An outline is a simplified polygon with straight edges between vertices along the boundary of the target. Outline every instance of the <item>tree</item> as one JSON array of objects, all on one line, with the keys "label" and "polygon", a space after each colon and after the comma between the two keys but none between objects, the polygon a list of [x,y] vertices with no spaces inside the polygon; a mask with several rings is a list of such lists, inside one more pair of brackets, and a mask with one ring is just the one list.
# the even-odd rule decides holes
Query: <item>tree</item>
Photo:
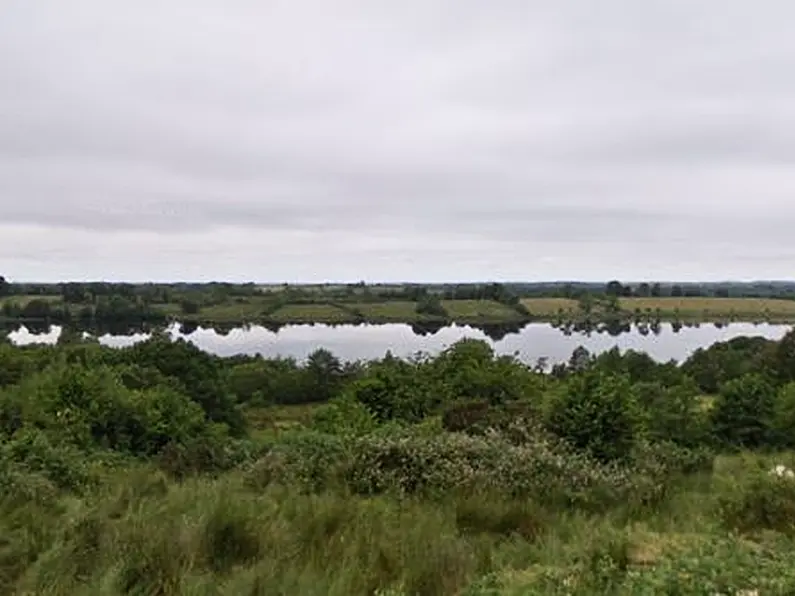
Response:
[{"label": "tree", "polygon": [[568,362],[568,367],[570,371],[575,372],[583,371],[589,367],[593,360],[591,353],[584,346],[579,345],[572,353]]},{"label": "tree", "polygon": [[773,428],[776,442],[784,447],[791,448],[795,445],[795,382],[791,382],[780,388],[777,397],[774,412]]},{"label": "tree", "polygon": [[385,358],[370,365],[365,373],[348,387],[348,395],[364,405],[375,417],[380,422],[396,420],[412,423],[420,421],[438,405],[439,396],[435,386],[418,373],[418,367],[388,355]]},{"label": "tree", "polygon": [[438,317],[447,317],[447,312],[439,299],[436,295],[429,294],[421,298],[417,303],[415,309],[418,314],[423,314]]},{"label": "tree", "polygon": [[624,295],[624,286],[618,281],[614,280],[609,282],[606,286],[605,291],[608,296],[614,296],[616,297]]},{"label": "tree", "polygon": [[61,294],[64,302],[69,303],[81,303],[85,301],[87,295],[86,288],[81,283],[67,283],[61,285]]},{"label": "tree", "polygon": [[650,295],[653,297],[660,297],[662,293],[661,287],[660,283],[654,283],[651,287],[650,291]]},{"label": "tree", "polygon": [[671,289],[671,296],[674,297],[681,297],[685,294],[681,285],[673,285]]},{"label": "tree", "polygon": [[775,354],[775,367],[780,381],[785,382],[795,381],[795,329],[788,332],[778,343]]},{"label": "tree", "polygon": [[629,456],[641,428],[641,422],[634,393],[628,377],[624,375],[606,375],[598,371],[589,370],[572,378],[565,394],[553,405],[548,421],[551,430],[578,448],[588,450],[596,458],[606,462],[623,459]]},{"label": "tree", "polygon": [[182,314],[189,315],[194,315],[200,313],[200,305],[194,300],[186,298],[180,302],[180,306]]},{"label": "tree", "polygon": [[637,297],[649,297],[651,294],[651,289],[648,283],[644,282],[638,286],[635,293]]},{"label": "tree", "polygon": [[340,361],[328,350],[323,348],[319,348],[309,355],[305,369],[311,383],[312,401],[326,402],[336,395],[341,386],[342,376],[342,366]]},{"label": "tree", "polygon": [[10,285],[4,276],[0,275],[0,296],[4,296],[10,294]]},{"label": "tree", "polygon": [[715,436],[725,444],[743,448],[755,448],[765,445],[771,437],[771,429],[774,417],[776,394],[775,387],[763,376],[757,373],[749,373],[740,378],[725,383],[720,392],[712,411],[712,423]]},{"label": "tree", "polygon": [[702,444],[707,435],[707,418],[699,400],[698,387],[692,381],[667,387],[658,382],[644,382],[636,384],[634,388],[638,396],[641,408],[644,413],[646,430],[649,438],[654,441],[670,441],[686,447],[695,447]]}]

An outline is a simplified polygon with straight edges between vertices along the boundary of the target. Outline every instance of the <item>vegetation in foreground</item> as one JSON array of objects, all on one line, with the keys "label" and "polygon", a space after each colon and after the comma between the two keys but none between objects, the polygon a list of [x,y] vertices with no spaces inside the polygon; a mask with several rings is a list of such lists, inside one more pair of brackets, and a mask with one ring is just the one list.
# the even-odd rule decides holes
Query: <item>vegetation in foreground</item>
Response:
[{"label": "vegetation in foreground", "polygon": [[795,340],[794,331],[779,342],[743,337],[699,351],[684,363],[657,363],[642,353],[610,351],[595,358],[581,348],[549,372],[531,369],[508,357],[495,357],[487,343],[464,339],[438,356],[344,363],[320,349],[304,363],[248,357],[218,358],[161,335],[126,349],[112,349],[68,335],[56,346],[0,347],[0,594],[283,594],[380,595],[617,594],[791,594],[795,589]]}]

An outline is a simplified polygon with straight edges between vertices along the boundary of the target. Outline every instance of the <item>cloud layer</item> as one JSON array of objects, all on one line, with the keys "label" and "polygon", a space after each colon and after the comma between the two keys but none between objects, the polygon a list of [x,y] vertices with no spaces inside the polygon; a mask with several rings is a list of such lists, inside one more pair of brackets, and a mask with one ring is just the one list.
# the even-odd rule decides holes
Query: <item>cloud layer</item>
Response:
[{"label": "cloud layer", "polygon": [[740,0],[571,1],[562,5],[525,0],[408,0],[399,3],[362,0],[189,1],[114,3],[97,0],[9,0],[0,19],[0,273],[14,279],[232,279],[260,281],[664,278],[691,279],[792,277],[795,262],[795,40],[790,33],[795,7],[784,0],[750,3]]}]

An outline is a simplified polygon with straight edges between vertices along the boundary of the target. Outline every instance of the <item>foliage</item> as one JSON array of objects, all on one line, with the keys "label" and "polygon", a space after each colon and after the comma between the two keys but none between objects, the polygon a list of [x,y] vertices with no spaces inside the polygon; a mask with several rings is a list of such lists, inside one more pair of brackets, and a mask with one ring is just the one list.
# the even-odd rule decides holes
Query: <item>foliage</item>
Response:
[{"label": "foliage", "polygon": [[640,419],[633,389],[627,376],[610,376],[597,371],[587,371],[569,379],[566,393],[554,405],[548,420],[549,428],[579,449],[585,449],[602,461],[618,460],[628,456],[640,431]]},{"label": "foliage", "polygon": [[352,397],[364,405],[381,422],[396,420],[410,423],[419,421],[434,410],[440,404],[442,396],[439,387],[434,385],[427,374],[423,374],[425,369],[422,364],[414,364],[388,356],[382,360],[371,363],[360,377],[352,382],[347,390]]},{"label": "foliage", "polygon": [[335,399],[314,413],[312,419],[312,428],[318,432],[340,436],[360,436],[365,435],[373,431],[377,425],[374,415],[360,402],[351,395],[346,395]]},{"label": "foliage", "polygon": [[790,535],[795,535],[795,480],[785,475],[780,476],[767,470],[759,470],[749,476],[734,492],[728,494],[720,499],[719,508],[722,521],[728,529],[743,532],[757,532],[761,530],[773,530]]},{"label": "foliage", "polygon": [[795,382],[790,382],[780,388],[776,397],[772,424],[774,436],[774,441],[783,447],[790,448],[795,447]]},{"label": "foliage", "polygon": [[[529,368],[511,357],[498,357],[486,342],[465,340],[433,356],[345,364],[323,349],[303,361],[243,356],[220,358],[158,333],[132,348],[113,349],[75,337],[56,346],[0,347],[0,593],[5,594],[388,594],[599,594],[788,593],[795,589],[795,473],[770,474],[770,470],[793,461],[783,449],[795,447],[795,389],[787,381],[785,349],[768,342],[734,341],[680,365],[655,362],[641,353],[611,351],[595,356],[581,350],[553,375]],[[73,301],[108,298],[102,286],[63,287]],[[144,298],[125,286],[125,300],[135,304]],[[705,385],[715,386],[719,394],[703,395]],[[234,290],[218,287],[219,300]]]},{"label": "foliage", "polygon": [[757,373],[750,373],[742,377],[728,382],[722,387],[712,411],[712,422],[716,438],[725,444],[752,448],[764,446],[772,437],[771,429],[773,421],[776,391],[767,378]]}]

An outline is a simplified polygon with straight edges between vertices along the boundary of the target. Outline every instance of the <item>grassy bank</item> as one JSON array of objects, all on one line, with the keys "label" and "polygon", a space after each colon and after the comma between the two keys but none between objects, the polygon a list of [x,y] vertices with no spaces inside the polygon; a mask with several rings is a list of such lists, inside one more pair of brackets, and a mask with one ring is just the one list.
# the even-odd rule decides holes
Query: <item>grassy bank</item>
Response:
[{"label": "grassy bank", "polygon": [[659,312],[664,319],[691,319],[708,321],[731,318],[739,320],[763,320],[767,319],[787,321],[795,321],[795,301],[778,299],[738,298],[703,298],[699,297],[667,298],[621,298],[619,302],[621,309],[631,313],[637,310]]},{"label": "grassy bank", "polygon": [[[109,307],[100,308],[85,304],[65,304],[58,296],[17,296],[0,299],[0,321],[60,321],[64,310],[68,312],[66,319],[73,322],[86,321],[145,321],[156,323],[172,320],[208,325],[229,325],[251,323],[278,325],[316,323],[320,324],[393,323],[417,324],[430,323],[450,323],[477,325],[517,324],[536,321],[562,323],[597,322],[617,319],[691,323],[704,322],[724,323],[733,321],[795,323],[795,301],[782,299],[738,298],[663,297],[659,298],[619,298],[611,306],[604,297],[594,299],[589,307],[576,300],[561,298],[525,298],[515,306],[493,300],[473,299],[438,300],[430,310],[426,304],[404,299],[368,301],[353,298],[324,301],[322,294],[311,300],[304,298],[295,302],[286,301],[282,291],[260,292],[252,296],[227,297],[202,304],[187,301],[128,305],[116,313]],[[6,305],[15,305],[9,311]]]}]

